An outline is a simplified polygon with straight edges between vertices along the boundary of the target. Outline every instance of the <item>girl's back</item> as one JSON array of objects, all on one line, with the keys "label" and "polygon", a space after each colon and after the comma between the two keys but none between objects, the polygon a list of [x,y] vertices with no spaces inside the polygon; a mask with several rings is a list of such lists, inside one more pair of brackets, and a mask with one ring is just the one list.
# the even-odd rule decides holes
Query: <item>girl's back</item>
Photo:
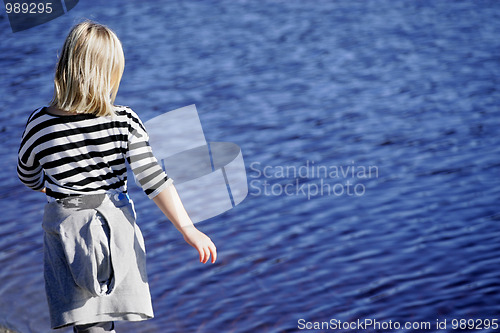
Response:
[{"label": "girl's back", "polygon": [[115,116],[98,117],[92,114],[56,115],[47,107],[38,108],[30,117],[24,133],[20,150],[20,160],[18,164],[19,175],[23,181],[33,184],[31,188],[38,190],[46,182],[47,195],[54,198],[62,198],[69,195],[79,195],[112,191],[127,192],[127,173],[126,160],[131,167],[139,182],[148,196],[153,197],[171,181],[161,171],[148,143],[148,135],[141,121],[134,111],[127,107],[115,107]]}]

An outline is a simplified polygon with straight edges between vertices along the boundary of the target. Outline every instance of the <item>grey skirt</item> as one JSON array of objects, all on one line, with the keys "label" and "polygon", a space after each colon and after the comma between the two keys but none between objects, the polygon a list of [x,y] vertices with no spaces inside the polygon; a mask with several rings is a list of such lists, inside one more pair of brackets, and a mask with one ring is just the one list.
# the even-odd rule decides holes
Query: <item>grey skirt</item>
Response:
[{"label": "grey skirt", "polygon": [[125,194],[100,194],[75,197],[51,202],[46,205],[42,224],[44,231],[44,268],[45,286],[52,328],[57,328],[69,325],[81,325],[89,323],[122,320],[137,321],[152,318],[153,312],[146,270],[146,254],[143,236],[135,221],[135,213],[133,204]]}]

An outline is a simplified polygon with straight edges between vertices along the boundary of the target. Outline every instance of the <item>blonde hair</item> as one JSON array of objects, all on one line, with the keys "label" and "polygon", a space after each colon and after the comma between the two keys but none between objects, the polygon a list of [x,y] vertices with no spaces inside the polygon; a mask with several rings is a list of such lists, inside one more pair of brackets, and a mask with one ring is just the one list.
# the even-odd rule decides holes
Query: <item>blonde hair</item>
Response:
[{"label": "blonde hair", "polygon": [[115,33],[106,26],[89,21],[85,21],[73,27],[66,39],[57,64],[54,81],[54,95],[49,105],[65,111],[79,113],[90,113],[99,116],[105,116],[114,115],[114,103],[124,68],[124,56],[121,43]]}]

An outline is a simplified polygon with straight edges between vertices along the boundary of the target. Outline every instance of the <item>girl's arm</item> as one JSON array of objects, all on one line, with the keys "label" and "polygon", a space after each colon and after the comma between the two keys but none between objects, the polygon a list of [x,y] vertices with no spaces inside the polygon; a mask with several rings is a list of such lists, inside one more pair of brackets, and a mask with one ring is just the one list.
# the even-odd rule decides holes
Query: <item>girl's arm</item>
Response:
[{"label": "girl's arm", "polygon": [[173,184],[172,184],[152,199],[155,203],[172,223],[181,233],[183,236],[185,241],[192,246],[199,252],[200,258],[200,262],[206,263],[212,254],[212,263],[216,262],[217,254],[215,245],[208,236],[196,229],[187,213]]}]

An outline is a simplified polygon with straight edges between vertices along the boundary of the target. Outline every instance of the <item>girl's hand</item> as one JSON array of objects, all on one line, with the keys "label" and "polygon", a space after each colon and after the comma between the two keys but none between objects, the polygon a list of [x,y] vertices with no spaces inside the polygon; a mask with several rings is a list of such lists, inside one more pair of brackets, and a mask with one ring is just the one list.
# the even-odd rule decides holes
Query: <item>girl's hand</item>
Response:
[{"label": "girl's hand", "polygon": [[184,237],[184,240],[198,251],[200,256],[200,262],[206,263],[212,254],[211,263],[215,263],[217,256],[217,252],[216,248],[214,244],[208,236],[201,232],[192,225],[191,225],[180,228],[182,229],[180,230]]},{"label": "girl's hand", "polygon": [[215,263],[217,256],[217,251],[215,246],[209,237],[195,228],[185,209],[177,192],[173,184],[171,184],[152,199],[155,203],[183,236],[185,241],[192,246],[199,252],[200,258],[200,262],[205,263],[210,259],[210,254],[212,257],[212,263]]}]

